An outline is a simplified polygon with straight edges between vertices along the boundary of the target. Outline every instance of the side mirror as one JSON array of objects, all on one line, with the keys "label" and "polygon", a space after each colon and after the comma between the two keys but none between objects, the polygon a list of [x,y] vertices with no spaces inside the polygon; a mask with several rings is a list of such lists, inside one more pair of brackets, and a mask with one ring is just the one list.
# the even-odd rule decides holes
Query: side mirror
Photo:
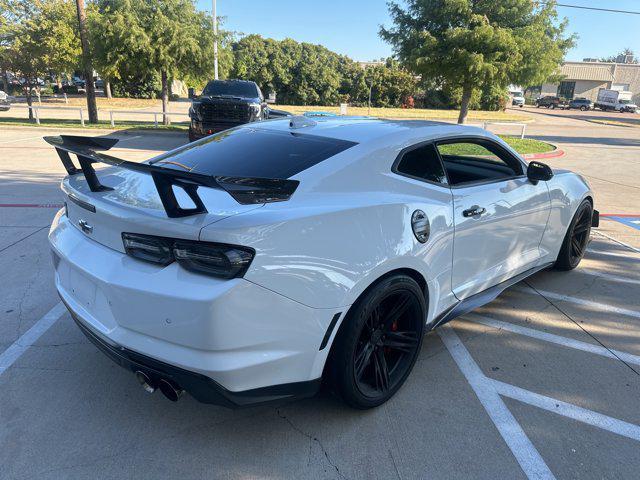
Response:
[{"label": "side mirror", "polygon": [[533,161],[528,164],[527,172],[527,176],[530,181],[535,184],[539,181],[547,181],[551,179],[554,175],[552,169],[547,165],[543,163],[535,161]]}]

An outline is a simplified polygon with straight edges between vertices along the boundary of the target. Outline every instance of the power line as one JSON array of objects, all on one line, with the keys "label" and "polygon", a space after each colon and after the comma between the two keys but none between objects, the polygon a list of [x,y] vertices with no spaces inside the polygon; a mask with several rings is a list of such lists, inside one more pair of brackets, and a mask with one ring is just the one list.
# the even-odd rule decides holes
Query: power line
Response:
[{"label": "power line", "polygon": [[[636,15],[640,15],[640,11],[631,11],[612,9],[593,7],[565,4],[561,3],[557,3],[554,5],[561,7],[580,9],[586,10],[599,11],[613,13],[619,13]],[[547,5],[549,2],[538,2],[542,5]]]}]

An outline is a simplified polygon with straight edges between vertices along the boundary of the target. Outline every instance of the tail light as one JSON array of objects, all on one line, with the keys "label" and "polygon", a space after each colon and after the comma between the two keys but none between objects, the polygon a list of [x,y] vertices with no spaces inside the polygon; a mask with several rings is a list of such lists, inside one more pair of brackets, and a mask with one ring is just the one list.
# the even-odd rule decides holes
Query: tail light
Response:
[{"label": "tail light", "polygon": [[177,239],[130,233],[122,233],[124,247],[127,254],[135,258],[165,266],[176,260],[183,268],[191,271],[221,278],[229,279],[243,276],[252,261],[255,254],[254,250],[249,248],[224,244]]}]

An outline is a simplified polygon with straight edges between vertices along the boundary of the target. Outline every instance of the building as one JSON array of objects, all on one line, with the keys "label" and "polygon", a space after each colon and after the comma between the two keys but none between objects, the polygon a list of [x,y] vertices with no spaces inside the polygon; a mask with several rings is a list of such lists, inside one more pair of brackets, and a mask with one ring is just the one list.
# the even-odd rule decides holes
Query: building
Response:
[{"label": "building", "polygon": [[550,83],[542,85],[541,96],[557,96],[569,99],[583,97],[595,101],[599,90],[602,88],[633,92],[633,103],[640,104],[640,64],[626,63],[615,63],[591,61],[565,62],[561,67],[559,73],[564,79],[559,83]]}]

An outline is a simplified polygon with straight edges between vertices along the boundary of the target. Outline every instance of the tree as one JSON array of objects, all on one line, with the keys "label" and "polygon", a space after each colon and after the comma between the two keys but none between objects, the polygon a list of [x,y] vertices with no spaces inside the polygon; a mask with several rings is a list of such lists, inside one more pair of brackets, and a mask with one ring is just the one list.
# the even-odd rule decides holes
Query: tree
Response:
[{"label": "tree", "polygon": [[82,53],[82,65],[84,74],[89,122],[94,124],[98,123],[98,115],[96,102],[91,51],[89,42],[85,10],[84,5],[84,0],[76,0],[77,15]]},{"label": "tree", "polygon": [[417,74],[462,90],[459,123],[464,123],[474,91],[492,86],[506,87],[509,83],[534,84],[553,73],[573,43],[573,37],[564,37],[566,22],[558,23],[554,1],[540,6],[530,0],[406,0],[406,9],[393,1],[389,5],[391,17],[394,24],[392,28],[380,27],[380,34],[383,39],[391,43],[399,59]]},{"label": "tree", "polygon": [[[156,73],[160,76],[162,108],[166,114],[168,105],[170,79],[177,78],[198,79],[213,72],[213,37],[211,20],[205,13],[197,11],[193,0],[146,0],[142,1],[122,0],[97,0],[96,5],[96,14],[91,21],[92,37],[96,42],[95,51],[98,69],[109,79],[138,78],[150,78]],[[225,63],[229,58],[222,49],[220,56],[221,70],[224,74]],[[222,31],[218,37],[224,37],[227,33]],[[164,115],[164,124],[168,123],[168,118]]]},{"label": "tree", "polygon": [[76,34],[75,13],[75,6],[72,0],[58,0],[30,2],[25,0],[0,0],[2,11],[0,18],[0,62],[2,62],[3,77],[6,84],[6,71],[8,70],[20,75],[24,78],[25,93],[30,106],[32,89],[37,85],[37,79],[52,71],[59,75],[73,70],[79,65],[79,42]]},{"label": "tree", "polygon": [[[53,50],[57,43],[51,40],[52,35],[49,29],[51,25],[51,9],[49,9],[40,2],[16,1],[8,0],[7,5],[8,9],[3,14],[2,36],[3,40],[2,50],[3,68],[23,77],[23,87],[28,106],[32,106],[33,89],[38,87],[38,79],[45,76],[50,68],[51,61],[58,54]],[[33,112],[29,108],[29,119],[33,120]]]},{"label": "tree", "polygon": [[81,63],[81,48],[79,39],[77,34],[78,30],[76,15],[76,7],[73,0],[56,0],[43,3],[39,14],[41,18],[41,27],[50,33],[43,39],[47,53],[47,62],[49,70],[55,72],[58,86],[61,90],[62,86],[61,80],[62,75],[72,73]]},{"label": "tree", "polygon": [[620,52],[616,55],[607,57],[600,58],[600,61],[605,62],[611,62],[637,64],[639,63],[638,58],[636,58],[634,51],[630,48],[627,47]]}]

